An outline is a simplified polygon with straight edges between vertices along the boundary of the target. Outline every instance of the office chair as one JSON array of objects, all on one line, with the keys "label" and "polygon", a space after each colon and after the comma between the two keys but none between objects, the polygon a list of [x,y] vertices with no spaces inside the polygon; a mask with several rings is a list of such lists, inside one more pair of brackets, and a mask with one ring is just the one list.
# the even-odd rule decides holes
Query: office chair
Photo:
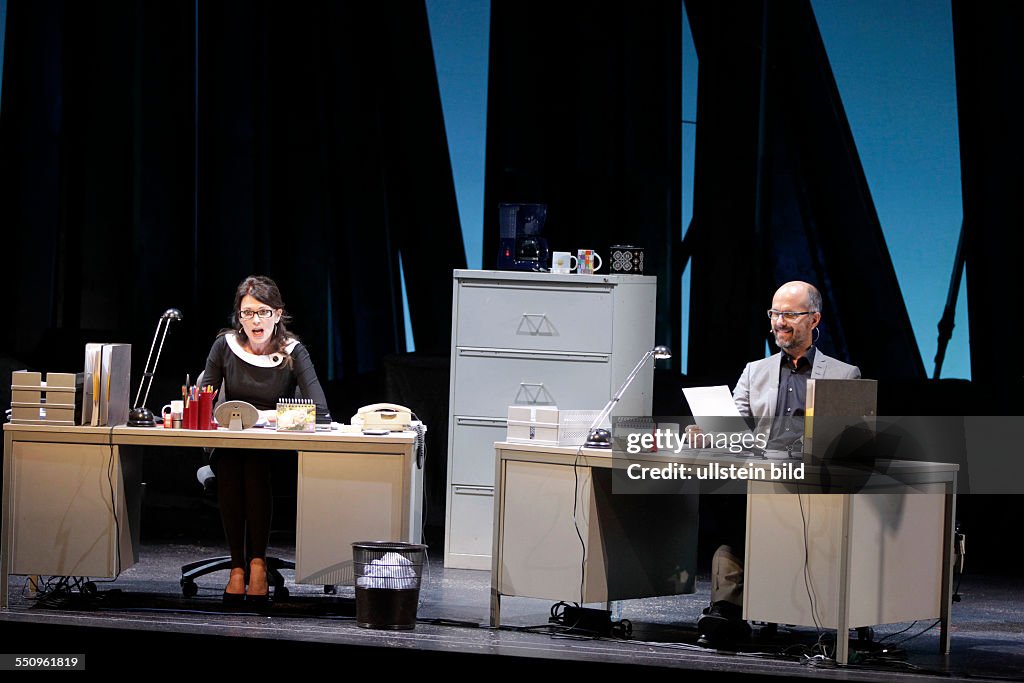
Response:
[{"label": "office chair", "polygon": [[[202,559],[182,565],[181,570],[180,586],[184,597],[194,597],[198,592],[198,585],[194,582],[197,578],[222,570],[230,571],[232,567],[230,555]],[[288,592],[281,569],[295,570],[295,562],[267,555],[266,562],[268,583],[273,589],[273,598],[279,600],[288,598]],[[216,500],[216,475],[210,464],[210,458],[214,449],[204,449],[206,464],[197,470],[197,479],[203,487],[204,495],[212,495]],[[200,373],[197,379],[197,386],[202,386],[204,373]],[[219,391],[218,405],[224,401],[224,391]],[[246,566],[246,583],[248,583],[248,566]]]}]

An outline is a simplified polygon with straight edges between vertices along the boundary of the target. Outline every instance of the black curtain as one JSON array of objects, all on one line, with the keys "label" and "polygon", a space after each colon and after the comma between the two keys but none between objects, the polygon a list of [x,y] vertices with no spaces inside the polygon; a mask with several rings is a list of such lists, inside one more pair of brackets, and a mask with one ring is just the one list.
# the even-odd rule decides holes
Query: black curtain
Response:
[{"label": "black curtain", "polygon": [[546,203],[548,207],[546,232],[552,250],[596,249],[607,261],[609,245],[631,243],[645,248],[645,274],[659,276],[657,340],[671,346],[678,323],[680,282],[671,277],[672,254],[680,235],[681,159],[681,4],[669,1],[592,3],[579,0],[555,3],[532,0],[495,0],[491,6],[491,23],[484,217],[484,268],[494,268],[497,260],[500,202]]},{"label": "black curtain", "polygon": [[90,3],[49,1],[9,3],[0,138],[0,217],[8,236],[13,330],[4,338],[3,351],[43,370],[80,370],[84,341],[132,341],[135,378],[141,370],[159,314],[172,305],[184,311],[184,321],[171,329],[157,381],[175,387],[201,367],[213,335],[226,324],[235,285],[247,274],[264,273],[278,280],[298,333],[306,340],[335,412],[344,419],[360,404],[381,399],[383,357],[406,350],[399,268],[403,265],[417,351],[447,354],[450,332],[451,271],[465,262],[425,8],[423,3],[379,4],[326,1],[300,3],[250,2],[155,3],[129,0]]},{"label": "black curtain", "polygon": [[[1024,182],[1021,160],[1024,149],[1020,118],[1024,100],[1019,84],[1024,68],[1024,57],[1015,46],[1019,12],[1010,6],[956,1],[952,2],[964,214],[964,242],[966,253],[967,292],[970,314],[971,361],[972,379],[995,389],[1006,384],[1008,373],[1018,385],[1024,373],[1007,367],[991,342],[1020,339],[1024,333],[1024,319],[1018,313],[1024,305],[1024,289],[1019,272],[1024,214],[1019,193]],[[1019,414],[1019,406],[1010,413],[1002,412],[1010,406],[995,406],[996,414]]]}]

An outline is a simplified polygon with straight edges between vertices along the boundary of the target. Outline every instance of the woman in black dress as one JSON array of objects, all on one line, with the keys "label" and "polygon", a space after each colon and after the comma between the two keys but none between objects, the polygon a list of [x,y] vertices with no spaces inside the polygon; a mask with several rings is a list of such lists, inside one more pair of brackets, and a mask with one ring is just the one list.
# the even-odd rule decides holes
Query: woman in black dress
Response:
[{"label": "woman in black dress", "polygon": [[[266,276],[249,276],[239,284],[235,296],[231,328],[220,332],[206,361],[203,384],[221,392],[218,399],[247,401],[261,411],[274,411],[279,398],[294,398],[297,394],[315,403],[317,423],[331,422],[326,401],[307,350],[287,329],[285,323],[290,320],[276,282]],[[259,601],[267,600],[269,590],[265,560],[272,515],[272,493],[268,451],[220,448],[211,462],[217,476],[221,517],[232,560],[230,578],[224,592],[225,602],[247,599]],[[246,556],[246,531],[250,545]]]}]

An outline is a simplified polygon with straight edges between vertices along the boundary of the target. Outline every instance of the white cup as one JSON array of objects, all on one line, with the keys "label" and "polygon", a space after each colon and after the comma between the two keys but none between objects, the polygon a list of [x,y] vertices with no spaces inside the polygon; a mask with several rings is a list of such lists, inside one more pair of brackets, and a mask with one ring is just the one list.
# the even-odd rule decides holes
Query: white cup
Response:
[{"label": "white cup", "polygon": [[179,419],[182,417],[184,406],[184,400],[173,400],[168,404],[163,406],[161,410],[161,415],[171,414],[173,419]]},{"label": "white cup", "polygon": [[601,268],[603,261],[600,256],[596,251],[588,249],[580,249],[577,251],[578,259],[578,264],[577,273],[582,274],[591,275]]},{"label": "white cup", "polygon": [[552,260],[551,273],[566,274],[570,273],[578,266],[572,261],[577,261],[577,257],[568,252],[557,251],[552,253]]}]

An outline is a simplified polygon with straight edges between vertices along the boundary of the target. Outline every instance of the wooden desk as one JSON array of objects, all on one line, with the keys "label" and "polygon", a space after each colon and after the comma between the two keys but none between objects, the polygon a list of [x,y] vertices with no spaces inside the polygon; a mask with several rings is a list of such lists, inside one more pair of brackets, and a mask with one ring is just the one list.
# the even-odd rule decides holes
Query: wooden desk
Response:
[{"label": "wooden desk", "polygon": [[[892,461],[879,464],[873,473],[806,466],[804,482],[748,481],[744,619],[835,629],[844,636],[850,628],[923,619],[941,619],[940,650],[948,654],[952,577],[951,569],[957,465]],[[649,590],[649,568],[628,565],[643,553],[621,553],[623,527],[605,523],[609,505],[627,505],[638,496],[616,493],[606,496],[594,482],[601,472],[623,467],[625,460],[606,451],[497,442],[495,526],[491,584],[491,625],[499,625],[501,597],[520,596],[556,600],[594,602],[687,592],[683,590]],[[643,498],[689,499],[689,515],[681,502],[678,517],[649,517],[647,526],[657,534],[645,542],[663,545],[687,566],[696,549],[696,496],[651,495]],[[695,466],[713,463],[770,469],[772,462],[690,451],[682,455],[637,454],[629,462],[655,467],[675,462]],[[838,637],[836,659],[842,664],[848,662],[848,638]],[[807,570],[815,598],[812,610],[804,579],[806,541]],[[823,476],[835,491],[852,490],[856,493],[819,493]],[[588,546],[585,561],[576,528]]]},{"label": "wooden desk", "polygon": [[610,452],[584,448],[577,459],[577,449],[498,443],[492,572],[491,625],[499,625],[501,596],[519,596],[587,603],[686,593],[694,591],[697,533],[697,498],[693,496],[650,496],[612,495]]},{"label": "wooden desk", "polygon": [[420,541],[423,475],[415,460],[415,434],[408,432],[383,436],[342,435],[332,431],[292,435],[259,428],[241,432],[118,427],[56,427],[5,424],[2,526],[0,533],[0,608],[8,607],[8,574],[100,577],[113,578],[137,561],[141,471],[141,454],[136,446],[168,446],[216,448],[253,448],[298,451],[295,583],[340,584],[352,557],[351,542],[365,540]]}]

